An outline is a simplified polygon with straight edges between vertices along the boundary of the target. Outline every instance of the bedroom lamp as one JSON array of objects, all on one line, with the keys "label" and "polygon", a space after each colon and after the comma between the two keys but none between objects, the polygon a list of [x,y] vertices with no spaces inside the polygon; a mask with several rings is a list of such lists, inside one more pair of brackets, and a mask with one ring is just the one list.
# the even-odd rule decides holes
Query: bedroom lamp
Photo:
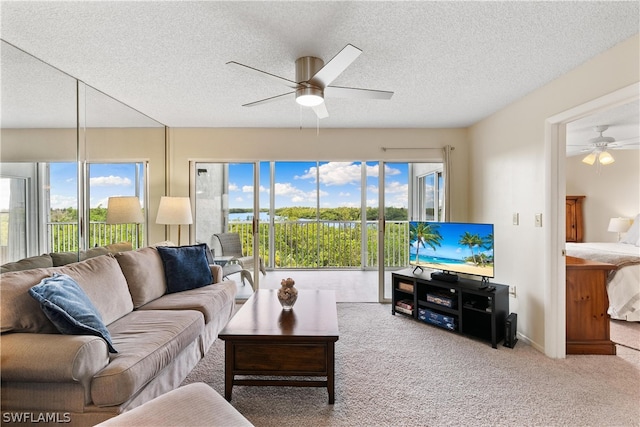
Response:
[{"label": "bedroom lamp", "polygon": [[106,219],[105,223],[108,225],[123,224],[136,224],[136,246],[139,246],[139,224],[144,222],[144,217],[142,211],[140,202],[138,196],[119,196],[117,197],[109,197],[108,202]]},{"label": "bedroom lamp", "polygon": [[189,197],[174,197],[162,196],[159,205],[156,223],[167,225],[178,225],[178,245],[181,245],[181,225],[186,224],[193,224],[191,205]]},{"label": "bedroom lamp", "polygon": [[608,231],[617,233],[617,240],[620,241],[620,234],[626,232],[630,228],[632,221],[630,218],[611,218],[609,222]]}]

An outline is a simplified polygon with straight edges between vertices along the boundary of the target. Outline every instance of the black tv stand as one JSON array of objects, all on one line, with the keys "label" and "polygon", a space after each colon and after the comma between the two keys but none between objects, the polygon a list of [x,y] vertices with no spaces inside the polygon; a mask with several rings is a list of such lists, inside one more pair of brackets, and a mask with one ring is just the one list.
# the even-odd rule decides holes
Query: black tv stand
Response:
[{"label": "black tv stand", "polygon": [[413,270],[413,274],[417,274],[416,273],[419,269],[419,273],[422,273],[424,271],[422,267],[420,266],[415,266],[415,268]]},{"label": "black tv stand", "polygon": [[431,278],[434,280],[446,282],[450,283],[454,283],[458,281],[458,275],[450,273],[449,273],[445,271],[443,272],[435,272],[431,273]]},{"label": "black tv stand", "polygon": [[461,277],[454,283],[445,282],[431,278],[428,273],[416,274],[410,268],[392,273],[392,315],[398,313],[449,331],[489,341],[493,348],[497,348],[497,344],[505,338],[505,321],[509,312],[508,285],[494,283],[489,287],[486,280],[472,280]]}]

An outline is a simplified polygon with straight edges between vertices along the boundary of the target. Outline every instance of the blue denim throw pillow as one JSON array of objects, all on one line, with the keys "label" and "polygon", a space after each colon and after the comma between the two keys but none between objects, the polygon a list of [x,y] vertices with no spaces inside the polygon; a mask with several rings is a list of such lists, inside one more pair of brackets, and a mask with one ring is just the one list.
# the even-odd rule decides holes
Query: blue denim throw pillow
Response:
[{"label": "blue denim throw pillow", "polygon": [[157,249],[162,261],[167,285],[167,293],[173,293],[206,286],[211,284],[213,279],[206,254],[208,247],[205,243],[200,245],[182,246],[178,247],[158,246]]},{"label": "blue denim throw pillow", "polygon": [[49,320],[53,323],[60,333],[70,335],[92,335],[101,337],[106,341],[110,353],[117,353],[113,345],[111,336],[99,313],[82,288],[68,275],[54,273],[52,277],[45,278],[38,284],[29,289],[29,294],[40,303],[41,308]]}]

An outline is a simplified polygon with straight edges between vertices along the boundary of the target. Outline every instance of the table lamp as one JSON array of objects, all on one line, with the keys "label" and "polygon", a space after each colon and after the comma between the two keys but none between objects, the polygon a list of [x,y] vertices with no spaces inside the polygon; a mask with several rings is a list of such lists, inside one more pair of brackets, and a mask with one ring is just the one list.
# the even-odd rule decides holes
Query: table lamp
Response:
[{"label": "table lamp", "polygon": [[162,196],[159,205],[156,223],[168,225],[178,225],[178,246],[181,242],[181,225],[186,224],[193,224],[191,205],[189,197],[176,197]]},{"label": "table lamp", "polygon": [[620,234],[626,232],[630,228],[632,221],[630,218],[611,218],[609,222],[608,231],[611,232],[617,232],[617,240],[620,241]]},{"label": "table lamp", "polygon": [[139,224],[144,222],[144,217],[142,211],[140,202],[138,196],[118,196],[116,197],[109,197],[108,202],[106,220],[106,225],[123,224],[136,224],[136,246],[139,247]]}]

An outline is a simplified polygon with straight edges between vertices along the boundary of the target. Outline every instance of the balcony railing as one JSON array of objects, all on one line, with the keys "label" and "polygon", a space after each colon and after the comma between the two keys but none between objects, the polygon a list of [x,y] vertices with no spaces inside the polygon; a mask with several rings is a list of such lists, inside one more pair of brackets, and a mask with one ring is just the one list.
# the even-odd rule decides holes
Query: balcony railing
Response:
[{"label": "balcony railing", "polygon": [[[259,231],[260,247],[260,255],[268,267],[285,269],[308,268],[378,268],[378,221],[365,221],[365,245],[363,250],[362,243],[362,221],[278,221],[273,224],[274,247],[272,251],[269,236],[269,224],[261,222]],[[409,225],[408,221],[386,221],[385,226],[385,236],[384,267],[403,267],[408,265],[408,231]],[[252,229],[251,222],[233,221],[229,223],[229,231],[239,233],[243,244],[244,255],[249,255],[253,253]]]},{"label": "balcony railing", "polygon": [[[278,221],[273,224],[273,251],[270,242],[270,223],[260,223],[260,255],[270,269],[313,269],[332,268],[357,269],[378,268],[378,221],[366,221],[364,234],[361,221],[310,221]],[[386,221],[385,226],[385,236],[384,267],[402,267],[408,265],[408,221]],[[135,224],[109,225],[100,222],[90,222],[89,239],[90,247],[125,241],[132,242],[134,248],[140,247],[138,236],[143,236],[142,224],[138,231]],[[78,227],[76,223],[49,223],[47,228],[51,252],[77,251]],[[229,225],[229,231],[239,233],[243,246],[244,256],[253,254],[252,223],[243,221],[232,221]],[[363,248],[363,233],[365,244]]]},{"label": "balcony railing", "polygon": [[[137,248],[141,247],[142,237],[144,234],[144,225],[128,224],[106,224],[103,222],[91,222],[89,226],[89,247],[100,246],[121,242],[131,242],[133,247]],[[48,244],[50,249],[49,252],[55,252],[78,251],[78,241],[79,239],[77,223],[47,223],[47,230]]]}]

